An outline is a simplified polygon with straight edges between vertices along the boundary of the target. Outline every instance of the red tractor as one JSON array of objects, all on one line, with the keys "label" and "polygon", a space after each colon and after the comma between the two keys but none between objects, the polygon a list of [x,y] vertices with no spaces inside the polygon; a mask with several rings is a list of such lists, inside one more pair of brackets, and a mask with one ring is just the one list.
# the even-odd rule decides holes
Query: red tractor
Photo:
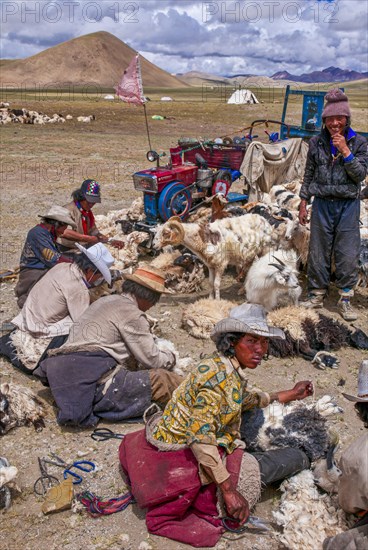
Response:
[{"label": "red tractor", "polygon": [[231,142],[231,144],[211,142],[202,143],[184,140],[179,142],[178,147],[170,149],[170,160],[164,167],[159,164],[160,155],[153,151],[147,152],[147,159],[152,162],[156,161],[157,165],[153,168],[136,172],[133,176],[134,186],[136,190],[144,192],[144,201],[145,221],[137,223],[137,229],[146,230],[158,223],[166,221],[173,215],[179,216],[183,220],[207,198],[217,193],[222,193],[231,202],[247,200],[247,195],[238,193],[230,193],[229,190],[233,182],[242,175],[239,170],[248,144],[239,138],[238,143]]}]

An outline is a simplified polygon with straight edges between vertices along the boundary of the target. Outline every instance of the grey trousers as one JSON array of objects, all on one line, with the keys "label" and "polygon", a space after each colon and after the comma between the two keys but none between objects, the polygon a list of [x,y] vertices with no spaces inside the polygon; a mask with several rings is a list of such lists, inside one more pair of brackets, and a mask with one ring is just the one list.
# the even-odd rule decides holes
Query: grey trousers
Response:
[{"label": "grey trousers", "polygon": [[311,231],[308,264],[308,290],[313,292],[313,289],[327,289],[330,283],[331,263],[333,256],[335,261],[336,286],[340,289],[352,289],[358,281],[358,265],[360,250],[360,233],[359,229],[360,199],[324,199],[316,197],[313,203],[311,222]]}]

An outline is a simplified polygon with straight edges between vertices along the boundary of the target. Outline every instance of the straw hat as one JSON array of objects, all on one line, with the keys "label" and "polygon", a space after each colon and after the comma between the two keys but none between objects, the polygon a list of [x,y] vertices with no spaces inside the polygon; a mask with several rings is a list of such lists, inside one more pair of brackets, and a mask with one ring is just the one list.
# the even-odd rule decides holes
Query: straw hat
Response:
[{"label": "straw hat", "polygon": [[69,225],[74,228],[76,228],[76,224],[70,216],[69,211],[65,208],[61,206],[53,205],[46,214],[37,215],[42,218],[46,218],[57,221],[64,224]]},{"label": "straw hat", "polygon": [[82,246],[78,243],[76,243],[77,248],[88,257],[91,262],[95,265],[109,285],[111,284],[111,273],[109,268],[113,265],[115,261],[113,257],[110,253],[108,249],[102,243],[98,243],[87,249]]},{"label": "straw hat", "polygon": [[160,293],[167,294],[173,293],[165,287],[165,276],[163,272],[151,266],[146,264],[139,267],[131,274],[123,274],[123,276],[126,280],[130,280],[150,289]]},{"label": "straw hat", "polygon": [[347,399],[351,401],[362,403],[368,403],[368,360],[363,360],[361,364],[359,369],[358,380],[358,389],[357,396],[353,396],[348,394],[343,393],[343,396]]},{"label": "straw hat", "polygon": [[284,332],[280,329],[275,327],[269,326],[266,319],[266,311],[261,305],[244,303],[231,309],[228,317],[218,322],[215,326],[211,334],[211,339],[215,341],[221,334],[226,333],[236,332],[252,334],[267,337],[272,337],[281,339],[285,338]]}]

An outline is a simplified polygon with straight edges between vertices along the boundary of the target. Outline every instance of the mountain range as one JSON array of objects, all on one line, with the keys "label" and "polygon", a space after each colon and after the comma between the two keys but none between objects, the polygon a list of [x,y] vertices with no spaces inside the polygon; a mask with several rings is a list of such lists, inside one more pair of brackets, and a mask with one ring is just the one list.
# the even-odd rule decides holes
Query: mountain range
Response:
[{"label": "mountain range", "polygon": [[352,70],[346,70],[331,66],[320,71],[314,71],[310,73],[304,73],[300,75],[293,75],[286,71],[281,71],[274,74],[271,78],[275,80],[285,80],[309,83],[328,82],[344,82],[363,79],[368,77],[368,72],[360,72]]}]

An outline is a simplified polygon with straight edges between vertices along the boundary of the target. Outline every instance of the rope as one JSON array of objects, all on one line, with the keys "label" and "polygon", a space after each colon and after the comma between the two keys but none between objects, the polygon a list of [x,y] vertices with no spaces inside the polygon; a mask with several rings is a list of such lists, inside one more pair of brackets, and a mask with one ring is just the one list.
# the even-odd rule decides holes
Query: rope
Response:
[{"label": "rope", "polygon": [[88,491],[86,491],[77,495],[77,499],[86,508],[88,513],[93,517],[98,517],[102,515],[109,515],[126,509],[129,504],[135,503],[132,493],[128,492],[125,494],[105,501],[93,493]]}]

